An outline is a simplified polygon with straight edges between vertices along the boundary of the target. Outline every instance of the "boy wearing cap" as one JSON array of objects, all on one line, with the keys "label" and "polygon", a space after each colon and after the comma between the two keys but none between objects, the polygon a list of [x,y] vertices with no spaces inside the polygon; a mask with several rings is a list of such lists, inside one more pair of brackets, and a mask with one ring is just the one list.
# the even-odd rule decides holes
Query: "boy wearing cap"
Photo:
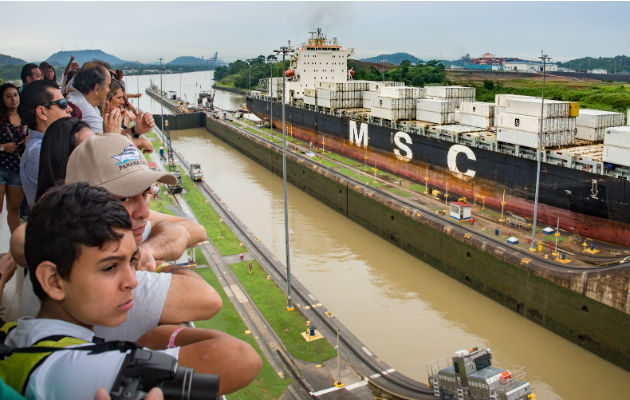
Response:
[{"label": "boy wearing cap", "polygon": [[[74,149],[67,164],[66,183],[84,182],[107,189],[123,204],[132,221],[132,235],[137,246],[136,269],[151,269],[146,266],[155,266],[155,260],[172,260],[178,258],[188,246],[192,246],[206,238],[205,229],[195,222],[149,210],[150,188],[154,182],[173,183],[176,178],[169,173],[154,171],[149,168],[144,157],[134,145],[124,135],[93,135]],[[94,328],[97,335],[112,340],[135,340],[157,325],[212,318],[220,309],[223,303],[217,292],[195,272],[187,268],[166,267],[162,271],[171,273],[159,273],[137,270],[138,285],[135,290],[136,303],[125,322],[113,328],[98,326]],[[25,281],[22,298],[22,316],[35,316],[40,304],[30,288],[29,281]],[[18,238],[12,237],[11,244],[12,252],[19,247]]]},{"label": "boy wearing cap", "polygon": [[[137,248],[131,229],[131,222],[127,212],[117,199],[105,190],[82,183],[53,187],[34,206],[26,231],[26,252],[30,279],[42,305],[36,318],[20,318],[16,324],[7,324],[2,327],[4,344],[12,348],[31,347],[35,345],[59,347],[80,347],[98,342],[92,329],[94,325],[115,326],[125,320],[130,309],[135,307],[134,287],[138,284],[133,264]],[[91,399],[99,387],[111,390],[127,352],[123,349],[99,352],[72,350],[38,353],[16,353],[0,361],[0,378],[29,399]],[[249,384],[257,375],[262,365],[260,358],[251,346],[242,341],[217,331],[163,325],[144,335],[137,343],[159,350],[177,359],[180,365],[192,368],[198,373],[216,374],[220,376],[219,393],[230,393]]]}]

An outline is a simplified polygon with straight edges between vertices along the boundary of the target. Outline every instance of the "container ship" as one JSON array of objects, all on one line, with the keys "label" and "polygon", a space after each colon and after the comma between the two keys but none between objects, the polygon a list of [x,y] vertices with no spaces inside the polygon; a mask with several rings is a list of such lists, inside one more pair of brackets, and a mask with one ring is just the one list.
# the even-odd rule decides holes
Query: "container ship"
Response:
[{"label": "container ship", "polygon": [[630,126],[624,125],[625,114],[621,113],[579,108],[579,103],[549,100],[526,96],[504,94],[496,95],[494,103],[475,101],[475,87],[445,86],[408,87],[400,82],[353,80],[353,71],[347,69],[347,61],[354,51],[343,48],[336,39],[328,40],[318,28],[305,43],[295,49],[284,77],[268,78],[267,92],[253,91],[247,95],[247,107],[260,118],[270,120],[274,127],[281,129],[281,99],[284,90],[286,124],[288,133],[313,144],[425,184],[433,191],[455,198],[464,198],[533,219],[536,187],[537,149],[540,149],[541,165],[537,222],[561,228],[582,238],[589,238],[623,246],[630,246]]}]

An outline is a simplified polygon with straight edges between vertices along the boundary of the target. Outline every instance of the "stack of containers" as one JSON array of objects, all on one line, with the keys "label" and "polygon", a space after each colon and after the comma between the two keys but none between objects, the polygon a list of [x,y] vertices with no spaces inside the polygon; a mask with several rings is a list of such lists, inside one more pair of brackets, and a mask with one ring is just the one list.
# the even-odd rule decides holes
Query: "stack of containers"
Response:
[{"label": "stack of containers", "polygon": [[311,104],[329,108],[361,108],[363,105],[363,92],[368,89],[368,82],[364,81],[332,82],[320,81],[316,83],[315,95],[313,99],[312,91],[307,92],[305,88],[305,94],[304,103]]},{"label": "stack of containers", "polygon": [[620,126],[624,124],[624,116],[622,113],[588,109],[579,109],[579,115],[576,120],[576,127],[577,129],[576,138],[591,141],[598,141],[600,142],[604,140],[604,133],[606,128]]},{"label": "stack of containers", "polygon": [[495,106],[494,103],[469,101],[462,101],[459,106],[454,115],[455,122],[457,122],[463,125],[467,125],[486,129],[494,125],[494,110]]},{"label": "stack of containers", "polygon": [[497,141],[531,148],[544,147],[556,147],[569,145],[573,142],[576,131],[576,120],[579,110],[579,103],[549,100],[544,101],[542,124],[542,135],[540,132],[541,99],[535,97],[505,94],[495,95],[495,124],[497,128]]},{"label": "stack of containers", "polygon": [[617,127],[605,128],[604,143],[603,162],[630,167],[630,126],[619,126]]},{"label": "stack of containers", "polygon": [[455,120],[455,111],[463,101],[473,102],[475,99],[475,88],[459,86],[428,86],[424,88],[425,90],[426,98],[416,100],[416,119],[418,120],[431,122],[439,124],[452,124]]},{"label": "stack of containers", "polygon": [[405,120],[414,119],[416,111],[416,100],[424,95],[423,88],[398,86],[381,86],[378,90],[378,94],[373,97],[371,107],[371,116],[392,121]]}]

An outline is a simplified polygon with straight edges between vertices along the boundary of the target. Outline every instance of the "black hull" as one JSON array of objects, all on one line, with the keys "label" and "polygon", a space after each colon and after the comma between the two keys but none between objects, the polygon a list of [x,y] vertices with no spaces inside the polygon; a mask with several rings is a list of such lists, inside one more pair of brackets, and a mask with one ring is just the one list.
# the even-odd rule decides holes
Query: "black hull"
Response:
[{"label": "black hull", "polygon": [[[369,139],[368,144],[370,151],[376,150],[389,158],[378,166],[424,183],[427,167],[431,186],[444,189],[448,184],[450,193],[473,197],[482,192],[487,205],[499,206],[505,192],[506,209],[528,217],[532,217],[536,178],[536,161],[529,159],[416,134],[407,134],[412,143],[405,143],[413,153],[409,162],[394,154],[397,149],[400,155],[400,145],[395,143],[396,129],[363,123]],[[597,174],[542,162],[539,191],[539,221],[555,226],[556,218],[560,218],[560,223],[563,228],[581,235],[623,245],[630,246],[630,183],[627,179]],[[326,147],[334,149],[358,158],[364,148],[351,143],[351,124],[356,132],[361,122],[286,105],[285,112],[288,129],[305,138],[319,144],[319,137],[326,142]],[[269,102],[259,98],[248,97],[247,104],[249,109],[262,118],[269,118]],[[273,112],[274,123],[278,125],[281,120],[281,105],[274,103]],[[451,158],[451,164],[449,169],[449,151]]]}]

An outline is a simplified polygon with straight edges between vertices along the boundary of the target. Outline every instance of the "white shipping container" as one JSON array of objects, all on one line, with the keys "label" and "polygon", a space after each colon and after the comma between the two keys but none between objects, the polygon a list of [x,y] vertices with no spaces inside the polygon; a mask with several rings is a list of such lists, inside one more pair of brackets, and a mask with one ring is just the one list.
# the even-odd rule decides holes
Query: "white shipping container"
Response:
[{"label": "white shipping container", "polygon": [[331,97],[331,91],[327,89],[323,89],[319,88],[316,90],[316,94],[319,99],[330,99]]},{"label": "white shipping container", "polygon": [[595,128],[577,125],[576,128],[576,139],[579,139],[591,141],[604,141],[605,128]]},{"label": "white shipping container", "polygon": [[304,104],[311,105],[316,105],[316,98],[312,96],[304,96],[303,100],[304,102]]},{"label": "white shipping container", "polygon": [[623,125],[624,121],[624,117],[622,113],[588,109],[580,109],[578,117],[576,119],[577,126],[593,128],[604,128]]},{"label": "white shipping container", "polygon": [[425,86],[426,92],[425,90],[426,96],[432,97],[447,98],[468,98],[475,99],[475,88],[471,87],[457,86]]},{"label": "white shipping container", "polygon": [[[500,119],[496,121],[497,127],[506,128],[538,133],[540,129],[540,118],[538,117],[505,112],[500,115]],[[543,133],[547,133],[570,132],[575,133],[575,118],[563,118],[560,117],[556,118],[543,118]]]},{"label": "white shipping container", "polygon": [[459,108],[462,113],[470,114],[485,117],[492,117],[494,114],[494,110],[495,106],[494,103],[484,102],[477,102],[463,101],[459,104]]},{"label": "white shipping container", "polygon": [[445,112],[441,113],[422,110],[416,110],[415,117],[416,120],[436,123],[437,124],[450,124],[454,122],[454,112]]},{"label": "white shipping container", "polygon": [[532,148],[536,148],[539,143],[542,148],[551,147],[557,147],[570,145],[573,141],[573,134],[563,132],[557,133],[547,133],[540,136],[536,133],[504,128],[498,128],[497,133],[497,140],[499,141]]},{"label": "white shipping container", "polygon": [[445,112],[449,111],[449,103],[447,100],[429,99],[416,99],[416,108],[419,110],[434,112]]},{"label": "white shipping container", "polygon": [[493,126],[493,122],[494,122],[492,117],[486,117],[482,116],[463,113],[456,111],[455,114],[455,121],[461,123],[459,124],[465,125],[487,129],[489,127]]},{"label": "white shipping container", "polygon": [[368,90],[371,91],[377,92],[381,87],[401,87],[405,85],[404,82],[386,81],[372,81],[368,82]]},{"label": "white shipping container", "polygon": [[[544,118],[557,117],[569,117],[569,108],[570,102],[564,102],[545,99],[544,103],[541,107],[541,99],[532,97],[526,97],[524,98],[511,99],[509,98],[501,102],[501,104],[497,103],[497,107],[503,107],[506,112],[531,116],[535,116],[539,117],[541,114],[541,108],[542,108]],[[497,95],[495,98],[503,95]]]},{"label": "white shipping container", "polygon": [[420,88],[414,87],[390,87],[384,86],[386,87],[379,87],[378,92],[379,96],[387,97],[402,98],[419,98],[421,94]]},{"label": "white shipping container", "polygon": [[539,137],[537,133],[527,132],[502,128],[497,129],[497,141],[531,148],[537,148],[539,145]]},{"label": "white shipping container", "polygon": [[604,138],[604,145],[609,146],[613,146],[626,148],[630,148],[630,126],[620,126],[614,127],[606,128]]},{"label": "white shipping container", "polygon": [[305,88],[304,91],[304,95],[305,97],[309,96],[312,97],[316,97],[316,91],[315,89]]},{"label": "white shipping container", "polygon": [[619,147],[615,146],[606,146],[605,144],[603,154],[603,161],[606,162],[618,165],[622,165],[630,168],[630,148]]},{"label": "white shipping container", "polygon": [[379,107],[373,107],[371,110],[371,116],[374,117],[394,121],[402,120],[413,119],[412,111],[408,110],[390,109],[383,108]]}]

